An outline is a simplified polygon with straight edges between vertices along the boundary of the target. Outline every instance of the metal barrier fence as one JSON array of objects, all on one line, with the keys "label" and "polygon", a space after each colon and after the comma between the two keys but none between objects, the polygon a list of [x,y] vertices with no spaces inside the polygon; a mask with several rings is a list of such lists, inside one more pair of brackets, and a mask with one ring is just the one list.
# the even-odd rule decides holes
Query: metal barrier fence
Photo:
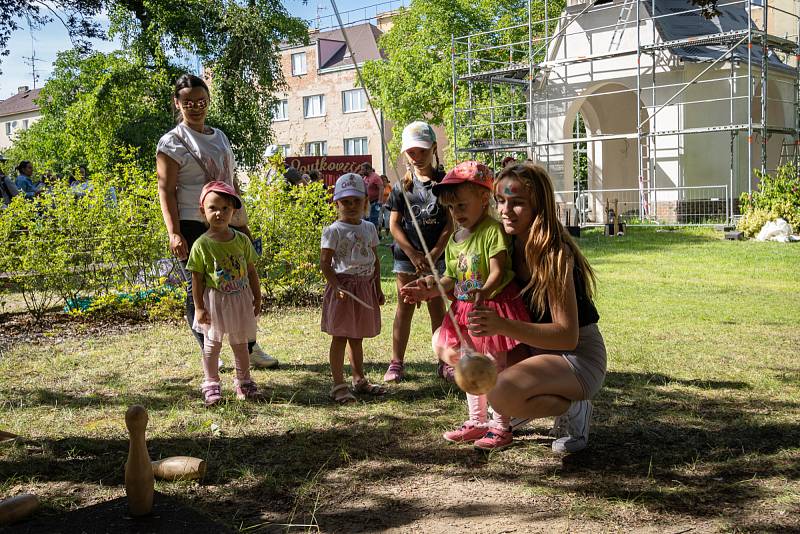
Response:
[{"label": "metal barrier fence", "polygon": [[651,225],[655,224],[676,225],[708,225],[729,223],[733,218],[733,203],[727,184],[714,186],[688,186],[682,187],[639,189],[596,189],[561,191],[555,193],[561,221],[569,225],[583,226],[602,225],[613,221],[614,214],[618,213],[627,225]]}]

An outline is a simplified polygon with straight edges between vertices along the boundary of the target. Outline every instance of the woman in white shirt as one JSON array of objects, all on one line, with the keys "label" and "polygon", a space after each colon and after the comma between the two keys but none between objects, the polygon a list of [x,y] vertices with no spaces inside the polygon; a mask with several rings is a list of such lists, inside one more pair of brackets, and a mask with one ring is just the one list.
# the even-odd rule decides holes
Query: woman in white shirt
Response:
[{"label": "woman in white shirt", "polygon": [[[239,189],[234,179],[235,161],[229,140],[222,131],[204,124],[210,103],[210,92],[205,82],[197,76],[184,74],[176,82],[174,94],[174,105],[180,113],[181,121],[175,128],[162,136],[157,145],[157,169],[161,209],[170,240],[170,248],[184,269],[193,243],[206,230],[199,207],[199,201],[202,188],[209,181],[222,181]],[[271,368],[278,365],[278,360],[266,354],[253,339],[250,343],[250,361],[257,367]],[[184,276],[188,283],[186,305],[186,314],[190,329],[194,318],[194,306],[191,289],[191,276]],[[203,335],[192,330],[202,350],[204,344]],[[235,228],[249,236],[250,232],[245,223]]]}]

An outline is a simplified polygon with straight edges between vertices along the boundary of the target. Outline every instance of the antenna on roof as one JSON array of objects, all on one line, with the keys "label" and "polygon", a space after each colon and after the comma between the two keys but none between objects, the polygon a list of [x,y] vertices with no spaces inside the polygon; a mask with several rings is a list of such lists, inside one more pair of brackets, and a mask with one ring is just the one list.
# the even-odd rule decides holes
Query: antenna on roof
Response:
[{"label": "antenna on roof", "polygon": [[315,26],[318,31],[321,27],[321,18],[320,14],[323,12],[328,10],[328,7],[324,6],[322,1],[317,2],[316,11]]},{"label": "antenna on roof", "polygon": [[33,89],[36,88],[39,77],[36,66],[36,62],[45,62],[45,61],[36,57],[35,43],[35,39],[31,22],[29,17],[26,16],[28,23],[31,40],[31,50],[32,48],[31,56],[22,56],[23,62],[31,68],[32,84]]}]

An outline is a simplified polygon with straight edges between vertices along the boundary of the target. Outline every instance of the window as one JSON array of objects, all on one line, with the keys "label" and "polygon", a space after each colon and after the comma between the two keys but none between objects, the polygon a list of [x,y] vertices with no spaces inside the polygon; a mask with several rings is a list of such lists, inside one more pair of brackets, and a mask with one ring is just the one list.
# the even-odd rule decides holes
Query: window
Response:
[{"label": "window", "polygon": [[273,112],[273,121],[283,121],[288,120],[288,99],[284,99],[278,101],[275,105]]},{"label": "window", "polygon": [[305,150],[307,156],[323,156],[327,155],[327,141],[318,141],[316,142],[312,142],[306,143]]},{"label": "window", "polygon": [[278,150],[284,158],[289,156],[291,145],[289,144],[281,144],[283,145],[278,145]]},{"label": "window", "polygon": [[366,110],[366,96],[363,89],[355,89],[355,90],[342,91],[342,100],[343,112],[346,113],[357,112]]},{"label": "window", "polygon": [[5,125],[5,131],[7,136],[10,136],[12,131],[11,122],[6,122]]},{"label": "window", "polygon": [[22,127],[25,131],[26,130],[28,129],[28,125],[29,123],[28,119],[24,119],[23,122]]},{"label": "window", "polygon": [[368,145],[368,141],[367,137],[359,137],[357,138],[348,138],[344,139],[344,151],[345,155],[367,155],[369,150]]},{"label": "window", "polygon": [[299,52],[291,55],[292,75],[297,76],[303,75],[307,73],[306,52]]},{"label": "window", "polygon": [[324,95],[315,95],[313,96],[304,97],[303,101],[304,105],[304,117],[308,118],[313,117],[319,117],[324,116],[326,112],[325,107],[325,99]]}]

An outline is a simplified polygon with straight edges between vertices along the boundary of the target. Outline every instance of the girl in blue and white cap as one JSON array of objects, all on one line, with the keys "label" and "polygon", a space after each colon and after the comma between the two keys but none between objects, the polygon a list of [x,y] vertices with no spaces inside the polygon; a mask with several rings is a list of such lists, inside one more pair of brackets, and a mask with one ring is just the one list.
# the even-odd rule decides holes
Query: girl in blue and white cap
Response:
[{"label": "girl in blue and white cap", "polygon": [[[387,391],[382,386],[371,384],[366,378],[363,368],[363,338],[375,337],[380,333],[381,321],[379,308],[385,301],[380,282],[380,262],[377,252],[379,239],[375,226],[370,222],[362,219],[369,206],[363,178],[356,173],[348,173],[337,178],[333,197],[338,213],[337,220],[323,230],[321,242],[321,256],[320,265],[327,282],[323,303],[321,329],[332,336],[329,357],[334,384],[330,392],[330,397],[341,404],[356,401],[353,392],[381,395]],[[345,384],[343,371],[345,347],[349,345],[352,372],[352,385]]]}]

